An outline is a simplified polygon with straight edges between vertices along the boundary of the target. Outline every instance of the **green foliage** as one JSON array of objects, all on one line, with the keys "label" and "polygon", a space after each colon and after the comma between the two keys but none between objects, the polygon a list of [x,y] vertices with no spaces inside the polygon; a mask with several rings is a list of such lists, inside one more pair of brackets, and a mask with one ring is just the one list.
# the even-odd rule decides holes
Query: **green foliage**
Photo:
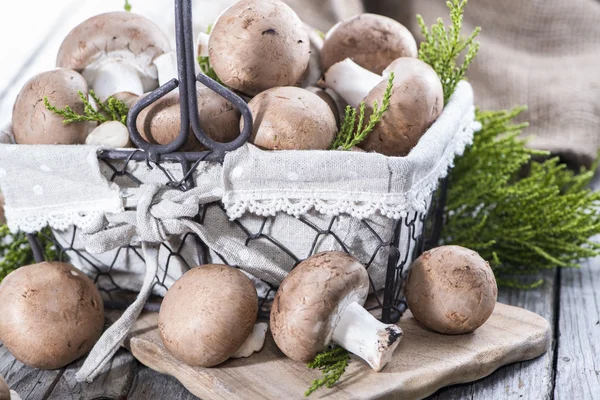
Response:
[{"label": "green foliage", "polygon": [[126,11],[130,12],[132,7],[130,3],[129,4],[129,0],[125,0],[124,9]]},{"label": "green foliage", "polygon": [[44,97],[44,103],[47,109],[52,112],[63,117],[63,123],[67,124],[79,122],[94,121],[100,123],[111,121],[119,121],[126,125],[127,116],[129,109],[125,103],[111,96],[103,104],[92,89],[89,94],[97,106],[98,110],[95,109],[88,99],[87,96],[78,90],[79,97],[84,105],[84,114],[79,114],[67,105],[62,110],[52,105],[51,105],[47,97]]},{"label": "green foliage", "polygon": [[[24,233],[20,232],[16,234],[11,234],[6,224],[0,227],[0,282],[9,274],[13,271],[22,266],[34,263],[33,253]],[[47,259],[56,259],[56,249],[53,242],[47,238],[50,237],[50,231],[46,229],[38,235],[46,254]]]},{"label": "green foliage", "polygon": [[[223,82],[221,81],[212,67],[208,56],[202,56],[198,55],[198,62],[202,73],[206,75],[216,81],[223,86]],[[208,26],[206,33],[210,35],[213,26],[212,24]]]},{"label": "green foliage", "polygon": [[331,150],[341,149],[342,150],[348,150],[365,140],[368,135],[382,119],[389,106],[392,93],[394,77],[393,71],[389,77],[381,108],[376,100],[373,105],[373,111],[366,126],[364,125],[365,119],[365,112],[366,106],[364,102],[360,104],[358,110],[350,106],[347,106],[344,119],[341,127],[330,147]]},{"label": "green foliage", "polygon": [[308,363],[308,368],[313,369],[318,369],[322,371],[323,377],[312,382],[311,387],[305,392],[305,396],[310,396],[313,392],[322,387],[332,388],[339,380],[345,371],[350,360],[350,355],[348,351],[341,347],[336,346],[332,348],[317,354],[312,362]]},{"label": "green foliage", "polygon": [[324,40],[326,36],[326,34],[322,31],[318,29],[315,29],[316,32],[321,39]]},{"label": "green foliage", "polygon": [[[542,270],[555,267],[575,267],[580,259],[600,255],[600,245],[589,241],[590,237],[600,233],[600,193],[591,191],[588,187],[595,169],[576,173],[570,170],[556,158],[547,158],[547,153],[526,148],[525,141],[518,137],[522,129],[528,124],[515,124],[512,120],[525,109],[519,107],[509,111],[489,111],[477,113],[477,118],[482,124],[482,130],[475,134],[474,143],[456,163],[450,174],[448,200],[445,212],[446,221],[442,235],[442,242],[448,244],[458,244],[475,250],[485,259],[489,261],[496,274],[499,284],[521,288],[535,287],[541,283],[536,275]],[[534,161],[540,158],[544,161]]]},{"label": "green foliage", "polygon": [[[461,35],[464,12],[467,0],[453,0],[446,3],[450,11],[451,25],[447,28],[441,18],[431,28],[427,27],[421,15],[416,15],[424,40],[419,47],[419,58],[431,66],[438,74],[442,83],[445,103],[449,100],[457,85],[464,77],[469,66],[479,51],[479,43],[474,40],[480,31],[480,27],[476,27],[469,37],[465,39]],[[458,59],[466,48],[466,52],[462,64],[458,66]]]}]

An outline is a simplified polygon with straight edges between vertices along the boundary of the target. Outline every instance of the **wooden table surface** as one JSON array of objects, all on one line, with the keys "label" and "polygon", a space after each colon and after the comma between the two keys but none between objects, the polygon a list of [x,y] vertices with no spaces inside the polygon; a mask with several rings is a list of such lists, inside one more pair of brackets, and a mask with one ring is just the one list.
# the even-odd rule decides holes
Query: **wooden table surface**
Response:
[{"label": "wooden table surface", "polygon": [[[547,354],[533,361],[503,367],[490,376],[474,383],[455,386],[441,390],[431,398],[436,400],[457,399],[521,399],[525,400],[546,399],[600,399],[600,259],[583,261],[580,269],[549,270],[544,274],[545,282],[539,289],[528,291],[506,289],[500,290],[499,301],[531,310],[547,318],[553,326],[553,346]],[[194,399],[174,378],[156,373],[141,365],[122,349],[113,360],[109,370],[92,384],[80,384],[75,381],[75,374],[82,361],[58,371],[41,371],[26,367],[14,359],[0,343],[0,373],[24,400],[67,399],[87,400],[96,399]],[[100,12],[119,9],[124,2],[120,0],[88,1],[61,0],[51,13],[36,8],[27,19],[14,24],[17,32],[34,29],[36,41],[20,44],[12,53],[12,60],[5,62],[0,79],[0,126],[9,122],[14,98],[26,80],[36,73],[53,68],[56,52],[62,39],[71,28],[86,18]],[[167,0],[140,0],[132,2],[138,11],[154,17],[171,15],[171,2]],[[7,19],[17,20],[24,17],[4,12],[0,21]],[[600,189],[600,178],[594,185]],[[22,3],[31,8],[31,1]]]}]

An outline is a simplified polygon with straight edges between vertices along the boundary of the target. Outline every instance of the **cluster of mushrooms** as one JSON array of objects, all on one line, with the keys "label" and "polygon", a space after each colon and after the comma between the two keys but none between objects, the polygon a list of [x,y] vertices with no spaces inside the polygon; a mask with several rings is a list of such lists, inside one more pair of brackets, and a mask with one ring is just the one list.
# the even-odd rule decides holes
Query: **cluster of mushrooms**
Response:
[{"label": "cluster of mushrooms", "polygon": [[[401,24],[389,18],[372,14],[362,14],[336,24],[324,37],[301,21],[291,8],[279,0],[242,0],[225,10],[215,22],[210,34],[201,34],[198,40],[198,55],[207,58],[220,81],[247,101],[253,114],[254,128],[250,140],[255,145],[266,150],[324,150],[330,147],[340,127],[347,105],[357,108],[362,101],[366,106],[366,121],[372,113],[375,100],[381,105],[390,74],[395,73],[389,109],[360,147],[390,156],[405,156],[440,114],[444,106],[442,85],[435,71],[417,58],[417,44],[410,32]],[[108,147],[132,147],[126,127],[115,121],[97,123],[77,122],[64,125],[62,118],[46,108],[43,99],[47,97],[50,104],[61,109],[68,107],[79,114],[85,110],[77,91],[86,95],[92,88],[102,103],[112,96],[130,106],[151,91],[177,77],[177,58],[165,34],[152,22],[141,16],[128,12],[112,12],[90,18],[72,30],[60,46],[55,70],[39,74],[26,83],[16,101],[13,113],[13,130],[16,142],[22,144],[90,144]],[[197,83],[198,111],[201,127],[214,140],[227,143],[237,137],[243,124],[238,110],[204,85]],[[180,127],[179,95],[175,90],[148,107],[137,117],[136,125],[143,138],[153,144],[168,144],[178,136]],[[200,151],[205,149],[191,133],[180,151]]]},{"label": "cluster of mushrooms", "polygon": [[[335,344],[341,346],[362,359],[375,371],[381,371],[391,359],[403,333],[398,325],[382,323],[363,307],[371,290],[366,267],[353,257],[343,252],[330,251],[317,254],[298,264],[282,282],[274,297],[269,322],[257,320],[259,301],[254,284],[244,272],[226,265],[201,265],[186,272],[168,291],[160,307],[158,327],[164,346],[173,357],[185,364],[197,367],[214,367],[231,358],[249,357],[262,349],[269,329],[278,348],[290,359],[300,362],[309,362],[320,352]],[[91,280],[71,265],[57,262],[46,262],[20,268],[8,275],[0,285],[0,340],[19,361],[35,368],[54,369],[63,367],[87,353],[99,338],[104,328],[104,312],[102,298]],[[465,334],[473,331],[485,323],[493,311],[497,296],[496,282],[490,266],[474,251],[458,246],[442,246],[426,252],[411,265],[405,289],[408,305],[414,317],[426,328],[442,334]]]}]

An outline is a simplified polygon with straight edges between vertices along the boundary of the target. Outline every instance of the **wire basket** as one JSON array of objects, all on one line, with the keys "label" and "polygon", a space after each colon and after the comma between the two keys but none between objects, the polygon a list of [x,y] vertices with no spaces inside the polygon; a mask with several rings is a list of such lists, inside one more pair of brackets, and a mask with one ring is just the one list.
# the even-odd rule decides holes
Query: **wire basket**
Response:
[{"label": "wire basket", "polygon": [[[146,183],[130,165],[137,163],[146,163],[148,167],[162,172],[164,185],[186,191],[196,187],[195,175],[198,167],[204,161],[222,163],[226,154],[239,148],[246,143],[252,131],[252,115],[246,103],[237,95],[205,75],[195,76],[195,60],[193,46],[191,0],[175,0],[176,40],[179,78],[170,81],[142,99],[130,110],[127,124],[131,139],[139,151],[103,150],[97,154],[103,165],[103,172],[109,181],[135,187]],[[438,242],[443,222],[443,212],[447,188],[446,179],[441,184],[430,200],[424,212],[410,212],[389,224],[389,233],[384,236],[373,226],[374,222],[368,218],[360,220],[361,231],[370,236],[369,240],[372,244],[370,255],[361,254],[361,259],[368,271],[375,259],[387,257],[383,289],[371,282],[375,303],[370,309],[376,311],[384,323],[397,322],[406,308],[403,298],[402,288],[406,267],[427,248],[434,246]],[[104,258],[103,263],[89,256],[79,238],[78,228],[72,226],[68,231],[56,232],[51,239],[57,246],[59,260],[77,261],[105,294],[107,307],[121,308],[128,307],[117,294],[129,289],[117,283],[115,266],[125,264],[133,260],[145,262],[140,243],[127,243]],[[318,222],[301,216],[296,219],[304,225],[305,240],[309,235],[312,242],[311,250],[300,255],[269,233],[269,226],[277,221],[278,216],[254,217],[251,227],[240,218],[229,222],[244,238],[245,246],[267,246],[276,257],[287,258],[294,266],[318,251],[318,243],[328,239],[338,249],[355,256],[351,246],[336,230],[336,226],[342,216],[322,216]],[[176,268],[181,273],[190,268],[207,263],[221,263],[239,267],[223,255],[208,248],[198,236],[189,233],[161,244],[161,266],[153,284],[156,291],[163,293],[170,287],[172,270]],[[245,126],[236,140],[229,143],[219,143],[209,138],[201,128],[197,112],[196,84],[197,80],[230,102],[240,111]],[[181,130],[177,139],[168,145],[151,144],[142,138],[136,127],[136,119],[142,110],[178,87],[181,109]],[[262,317],[268,317],[269,302],[277,288],[264,282],[256,282],[259,293]],[[200,225],[204,224],[207,213],[226,213],[223,203],[216,202],[203,206],[194,221]],[[209,150],[202,152],[183,152],[179,151],[191,133]],[[37,262],[47,259],[36,235],[30,233],[29,238]],[[170,171],[173,164],[181,166],[182,176],[175,178]]]}]

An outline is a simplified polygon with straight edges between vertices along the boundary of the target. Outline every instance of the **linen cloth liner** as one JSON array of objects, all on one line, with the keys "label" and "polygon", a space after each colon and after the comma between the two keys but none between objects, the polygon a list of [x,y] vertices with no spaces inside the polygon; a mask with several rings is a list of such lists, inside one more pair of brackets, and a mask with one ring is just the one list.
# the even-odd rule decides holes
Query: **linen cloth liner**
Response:
[{"label": "linen cloth liner", "polygon": [[[271,235],[280,238],[298,254],[307,254],[315,237],[304,235],[298,217],[306,218],[321,226],[333,215],[341,215],[336,227],[344,241],[350,243],[351,252],[363,262],[377,245],[367,238],[361,219],[368,219],[385,241],[390,237],[394,220],[413,212],[426,212],[427,202],[441,177],[445,176],[456,154],[461,154],[479,125],[474,121],[473,94],[470,84],[462,82],[441,115],[407,157],[394,158],[371,153],[317,151],[262,151],[249,144],[227,155],[223,165],[205,163],[196,170],[197,188],[184,193],[165,187],[156,168],[149,171],[144,163],[134,163],[129,166],[146,176],[139,189],[131,185],[108,183],[103,177],[106,173],[96,156],[98,148],[86,146],[40,146],[0,145],[0,184],[6,196],[6,213],[10,230],[36,231],[49,224],[55,230],[60,241],[74,224],[84,233],[79,239],[89,251],[102,256],[130,241],[141,241],[146,265],[136,265],[136,271],[123,279],[140,292],[137,299],[126,312],[100,339],[77,375],[77,380],[92,380],[118,349],[152,291],[154,278],[160,267],[159,244],[189,232],[197,234],[214,253],[225,254],[231,264],[273,285],[278,285],[294,264],[291,260],[285,261],[267,245],[247,246],[244,239],[218,206],[209,205],[202,226],[190,220],[198,213],[200,205],[222,200],[228,216],[254,228],[263,222],[259,216],[276,215],[269,227]],[[376,289],[383,286],[387,256],[381,253],[368,271]],[[315,251],[339,250],[339,243],[323,237]],[[177,267],[170,278],[172,284],[185,270]],[[72,262],[86,272],[75,257]],[[178,166],[167,167],[174,173]]]}]

